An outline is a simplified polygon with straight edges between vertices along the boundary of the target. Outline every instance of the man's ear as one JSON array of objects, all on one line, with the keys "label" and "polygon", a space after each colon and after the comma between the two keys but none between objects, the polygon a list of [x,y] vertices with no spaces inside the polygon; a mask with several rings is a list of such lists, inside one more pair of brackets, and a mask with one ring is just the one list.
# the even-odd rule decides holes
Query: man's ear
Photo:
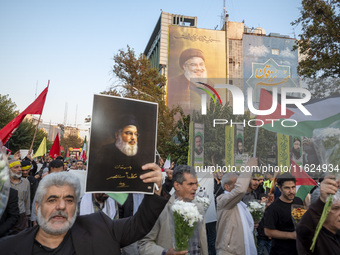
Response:
[{"label": "man's ear", "polygon": [[173,184],[175,190],[177,191],[179,188],[180,183],[179,185],[179,183],[175,181]]},{"label": "man's ear", "polygon": [[37,215],[39,205],[38,202],[35,202],[35,205],[36,213]]}]

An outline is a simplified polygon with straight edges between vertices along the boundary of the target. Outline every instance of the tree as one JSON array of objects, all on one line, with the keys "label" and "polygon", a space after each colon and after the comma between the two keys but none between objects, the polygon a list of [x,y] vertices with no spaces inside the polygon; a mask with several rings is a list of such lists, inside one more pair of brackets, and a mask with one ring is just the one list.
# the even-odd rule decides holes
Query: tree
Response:
[{"label": "tree", "polygon": [[172,139],[172,140],[167,142],[167,149],[168,149],[171,156],[172,161],[174,161],[178,165],[183,164],[187,164],[188,160],[189,137],[189,135],[190,115],[185,115],[182,109],[178,109],[180,117],[178,121],[177,120],[175,135]]},{"label": "tree", "polygon": [[[13,151],[13,153],[21,149],[29,149],[31,145],[36,127],[31,121],[24,120],[19,126],[18,128],[13,134],[6,144],[9,149]],[[44,137],[47,137],[47,135],[42,129],[38,129],[33,145],[33,151],[37,150]],[[22,155],[20,156],[24,157],[27,155]]]},{"label": "tree", "polygon": [[[339,14],[340,0],[302,0],[302,8],[298,19],[290,24],[295,25],[302,24],[302,34],[300,34],[300,40],[297,40],[294,49],[298,48],[303,57],[302,58],[299,63],[298,70],[299,75],[306,78],[316,78],[320,77],[325,78],[331,77],[335,78],[339,78],[340,74],[340,47],[339,43],[340,37],[340,19]],[[313,86],[320,86],[315,81]],[[332,92],[331,88],[326,91]]]},{"label": "tree", "polygon": [[19,112],[15,111],[16,105],[9,97],[9,95],[1,95],[0,93],[0,113],[1,111],[0,120],[0,129],[1,129],[6,125],[13,119],[19,114],[17,113]]},{"label": "tree", "polygon": [[76,148],[81,148],[83,144],[83,139],[75,135],[69,135],[69,136],[61,138],[61,140],[60,142],[65,150],[69,147]]},{"label": "tree", "polygon": [[169,143],[173,137],[175,133],[174,117],[178,110],[177,108],[170,110],[166,105],[164,100],[165,94],[163,87],[166,81],[166,77],[160,74],[156,68],[152,68],[149,60],[141,53],[138,58],[133,50],[127,45],[127,51],[119,50],[117,54],[115,54],[113,58],[114,62],[113,69],[113,73],[116,79],[115,84],[107,91],[101,92],[104,94],[124,97],[159,103],[158,104],[158,117],[157,140],[157,148],[159,153],[164,156],[168,154],[171,146]]}]

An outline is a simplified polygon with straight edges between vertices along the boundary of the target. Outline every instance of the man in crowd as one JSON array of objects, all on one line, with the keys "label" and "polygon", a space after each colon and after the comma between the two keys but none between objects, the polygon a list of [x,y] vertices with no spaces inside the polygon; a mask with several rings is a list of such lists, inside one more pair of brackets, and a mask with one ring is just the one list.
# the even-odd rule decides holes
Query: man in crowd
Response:
[{"label": "man in crowd", "polygon": [[[16,223],[19,218],[18,196],[18,191],[12,188],[10,188],[9,195],[6,207],[0,219],[0,238],[8,234],[10,234],[10,232],[12,228]],[[10,185],[6,182],[5,186],[6,184]]]},{"label": "man in crowd", "polygon": [[117,219],[119,218],[118,207],[117,203],[105,193],[86,193],[82,198],[80,204],[80,215],[85,215],[101,211],[106,214],[106,215],[112,219]]},{"label": "man in crowd", "polygon": [[[302,218],[296,229],[297,235],[296,241],[297,245],[298,254],[340,254],[340,194],[337,183],[333,178],[335,176],[326,176],[320,186],[320,198],[312,204]],[[323,211],[327,198],[329,194],[334,195],[331,209],[322,227],[317,239],[314,252],[310,251],[310,249],[315,231]]]},{"label": "man in crowd", "polygon": [[273,183],[274,177],[274,176],[273,172],[268,171],[268,172],[265,173],[265,177],[266,179],[263,184],[264,190],[265,188],[265,193],[267,194],[269,193]]},{"label": "man in crowd", "polygon": [[[158,254],[164,254],[168,255],[173,254],[185,254],[188,252],[191,254],[198,254],[207,255],[208,253],[205,226],[204,222],[200,222],[194,232],[194,236],[189,244],[189,251],[175,251],[173,246],[174,242],[170,226],[171,224],[170,220],[172,217],[172,213],[171,208],[176,198],[188,202],[194,200],[197,188],[198,188],[198,183],[195,170],[193,167],[182,165],[175,167],[173,174],[173,185],[176,193],[172,195],[167,205],[159,217],[155,225],[152,229],[139,243],[139,251],[141,255]],[[198,205],[199,210],[202,215],[204,215],[204,210]]]},{"label": "man in crowd", "polygon": [[[48,172],[43,175],[42,178],[43,178],[49,174],[54,173],[56,173],[64,171],[63,166],[63,162],[60,160],[53,160],[49,163],[48,168]],[[33,226],[36,225],[37,217],[35,205],[36,200],[35,196],[32,203],[31,220],[32,223],[33,221]]]},{"label": "man in crowd", "polygon": [[77,165],[76,161],[72,161],[71,164],[70,169],[75,170],[77,169],[77,167],[76,163]]},{"label": "man in crowd", "polygon": [[277,178],[278,187],[281,193],[280,197],[273,202],[267,209],[264,216],[264,227],[265,235],[272,238],[272,245],[270,253],[272,255],[276,255],[297,254],[296,245],[296,233],[291,214],[291,204],[298,204],[302,205],[303,203],[301,199],[295,196],[296,194],[296,179],[292,175],[288,173],[284,173]]},{"label": "man in crowd", "polygon": [[[129,194],[124,204],[118,206],[119,210],[119,219],[126,218],[132,216],[137,212],[140,205],[144,197],[144,194],[140,193],[129,193]],[[138,246],[138,242],[135,242],[131,244],[122,248],[122,255],[138,255],[139,253]],[[164,185],[162,185],[163,193],[164,191]]]},{"label": "man in crowd", "polygon": [[261,198],[257,195],[256,191],[259,186],[259,184],[260,174],[256,173],[253,173],[247,189],[246,193],[243,198],[242,201],[247,204],[248,203],[253,200],[258,200]]},{"label": "man in crowd", "polygon": [[[25,160],[21,162],[22,176],[22,178],[24,178],[28,180],[30,184],[30,201],[33,201],[35,194],[37,188],[39,183],[38,179],[31,175],[29,175],[29,173],[31,169],[31,163],[29,160]],[[30,209],[32,209],[31,207]]]},{"label": "man in crowd", "polygon": [[82,160],[77,160],[76,165],[76,169],[79,170],[84,170],[83,167],[84,169],[84,165]]},{"label": "man in crowd", "polygon": [[[8,255],[15,254],[19,255],[32,254],[44,254],[48,251],[57,254],[120,254],[120,248],[140,239],[151,230],[156,220],[166,204],[167,200],[160,196],[161,189],[155,191],[155,195],[150,195],[146,196],[140,207],[138,212],[132,217],[119,220],[112,220],[101,212],[77,217],[78,205],[80,197],[80,184],[78,179],[74,176],[66,172],[48,174],[40,183],[36,195],[36,209],[38,213],[38,225],[11,238],[0,240],[0,248],[1,252]],[[161,169],[156,165],[154,163],[143,165],[143,170],[151,170],[139,177],[146,183],[155,183],[161,188]]]},{"label": "man in crowd", "polygon": [[17,160],[10,162],[9,166],[10,168],[9,174],[10,178],[10,182],[11,188],[12,188],[18,191],[18,197],[19,215],[19,219],[16,224],[13,228],[12,234],[16,234],[28,227],[28,220],[30,213],[30,184],[28,180],[24,178],[20,178],[22,177],[21,162]]},{"label": "man in crowd", "polygon": [[[252,171],[243,171],[239,177],[237,173],[229,172],[224,174],[221,183],[225,193],[217,197],[217,226],[216,249],[218,255],[227,255],[231,254],[236,255],[256,255],[257,253],[253,235],[254,225],[253,219],[246,206],[242,201],[242,199],[246,193],[252,175]],[[250,168],[257,166],[257,159],[252,157],[247,164]]]}]

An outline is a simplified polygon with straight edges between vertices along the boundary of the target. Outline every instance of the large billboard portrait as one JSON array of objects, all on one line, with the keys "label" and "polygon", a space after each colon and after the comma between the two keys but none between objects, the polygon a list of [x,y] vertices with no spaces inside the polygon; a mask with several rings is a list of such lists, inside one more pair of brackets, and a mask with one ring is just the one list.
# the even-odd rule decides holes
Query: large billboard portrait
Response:
[{"label": "large billboard portrait", "polygon": [[136,192],[153,194],[153,184],[145,183],[139,178],[141,174],[146,172],[140,168],[146,163],[155,162],[157,120],[158,104],[131,99],[102,95],[94,95],[90,145],[89,150],[86,191],[91,192],[115,192],[134,193]]},{"label": "large billboard portrait", "polygon": [[169,26],[169,33],[168,79],[167,88],[167,105],[170,107],[180,105],[186,114],[190,114],[192,110],[201,110],[201,94],[210,95],[217,99],[218,103],[225,104],[225,90],[221,89],[214,89],[215,83],[221,83],[221,77],[224,84],[226,75],[225,33],[224,31],[220,31],[194,28],[177,26]]}]

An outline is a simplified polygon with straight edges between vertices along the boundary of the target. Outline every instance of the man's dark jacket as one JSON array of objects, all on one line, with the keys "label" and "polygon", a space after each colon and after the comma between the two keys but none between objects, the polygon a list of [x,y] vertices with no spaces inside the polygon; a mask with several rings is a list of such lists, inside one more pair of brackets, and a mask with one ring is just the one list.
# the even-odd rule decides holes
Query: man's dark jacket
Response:
[{"label": "man's dark jacket", "polygon": [[[168,201],[164,198],[156,195],[146,195],[137,212],[134,216],[127,218],[116,220],[112,220],[101,212],[82,216],[78,216],[70,231],[71,231],[73,246],[77,254],[82,255],[101,254],[109,254],[111,255],[120,254],[120,248],[128,245],[142,238],[151,230],[159,215]],[[23,255],[31,254],[35,237],[38,230],[38,226],[22,232],[15,236],[0,240],[0,248],[1,254],[12,255],[10,254]]]},{"label": "man's dark jacket", "polygon": [[10,188],[9,196],[6,208],[1,218],[0,219],[0,237],[2,237],[9,233],[10,229],[14,226],[19,218],[18,196],[18,191],[12,188]]},{"label": "man's dark jacket", "polygon": [[320,198],[312,204],[308,210],[303,216],[297,227],[296,231],[297,237],[297,241],[296,239],[298,254],[300,255],[319,254],[336,255],[340,254],[340,232],[339,229],[335,235],[329,231],[324,227],[322,227],[317,239],[315,248],[314,252],[311,252],[310,249],[312,242],[317,225],[321,217],[325,203],[321,202]]}]

